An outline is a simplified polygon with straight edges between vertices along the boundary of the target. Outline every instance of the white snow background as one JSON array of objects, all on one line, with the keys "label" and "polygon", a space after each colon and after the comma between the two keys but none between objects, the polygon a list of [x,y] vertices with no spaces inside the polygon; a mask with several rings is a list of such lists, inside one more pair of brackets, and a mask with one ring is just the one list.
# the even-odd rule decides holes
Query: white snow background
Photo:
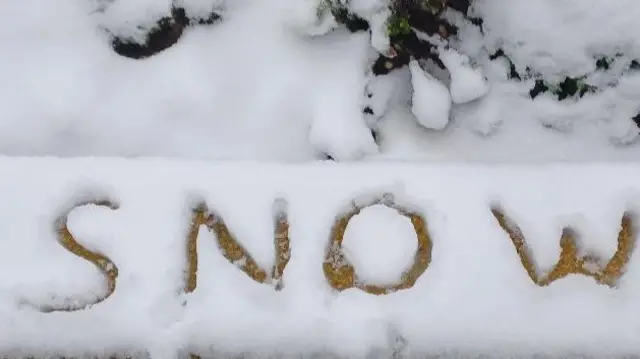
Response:
[{"label": "white snow background", "polygon": [[[169,0],[4,0],[0,2],[0,152],[0,196],[0,355],[68,355],[132,353],[167,359],[194,352],[296,356],[301,353],[333,353],[354,358],[377,353],[388,357],[399,335],[404,339],[403,355],[571,355],[617,356],[640,353],[640,260],[635,255],[617,290],[598,285],[588,278],[573,276],[541,289],[529,280],[509,239],[489,213],[489,203],[498,198],[525,233],[539,267],[548,269],[557,259],[560,227],[578,222],[585,246],[607,259],[615,250],[622,211],[640,206],[640,169],[630,164],[520,165],[556,161],[634,161],[640,154],[637,128],[630,120],[640,109],[640,76],[615,69],[606,74],[595,71],[593,55],[625,53],[621,63],[639,57],[640,7],[635,0],[476,0],[472,13],[484,17],[485,37],[454,13],[448,14],[461,28],[461,37],[452,44],[469,59],[448,52],[443,59],[453,70],[449,92],[428,76],[410,78],[415,65],[372,80],[366,70],[377,55],[369,34],[337,30],[321,35],[332,21],[313,26],[316,2],[309,0],[182,0],[189,14],[204,14],[214,6],[223,8],[223,22],[187,29],[176,45],[144,61],[124,58],[112,51],[106,31],[135,36],[169,11]],[[332,293],[322,274],[322,260],[333,218],[355,195],[391,191],[424,212],[434,241],[432,264],[411,290],[375,297],[356,290]],[[271,202],[278,196],[288,200],[292,257],[285,272],[283,291],[253,282],[218,253],[212,235],[202,229],[199,239],[199,289],[184,296],[185,244],[189,199],[196,194],[219,212],[259,264],[268,269],[273,261]],[[344,246],[362,278],[383,283],[397,278],[417,244],[403,219],[366,209],[349,227]],[[120,270],[116,293],[90,310],[68,313],[40,313],[22,305],[26,301],[44,305],[65,300],[88,302],[104,291],[102,277],[91,264],[68,253],[56,242],[52,223],[84,190],[111,198],[121,206],[115,211],[88,206],[72,211],[68,226],[80,242],[111,257]],[[507,81],[505,63],[487,56],[502,47],[520,70],[530,65],[551,79],[588,73],[592,81],[616,85],[577,102],[557,102],[544,95],[532,101],[526,95],[532,84]],[[309,162],[325,152],[340,160],[372,160],[380,164],[265,164],[269,162]],[[22,156],[61,156],[180,157],[182,162],[169,160],[26,158]],[[510,162],[509,166],[434,164],[429,166],[394,163],[387,161]],[[376,124],[361,114],[365,104],[383,116]],[[486,84],[477,80],[480,73],[458,66],[463,59],[489,79]],[[375,146],[367,125],[379,128],[380,144]],[[376,90],[370,101],[363,95],[366,88]],[[378,263],[393,258],[384,272]],[[485,97],[466,102],[485,90]],[[219,160],[216,164],[187,159]]]},{"label": "white snow background", "polygon": [[[190,15],[207,15],[212,8],[219,8],[224,20],[211,26],[188,28],[176,45],[146,60],[134,60],[118,56],[110,47],[107,31],[139,38],[160,17],[169,14],[170,0],[36,0],[32,1],[8,0],[0,2],[0,153],[7,155],[108,156],[158,156],[244,160],[305,161],[319,158],[324,151],[339,160],[390,158],[406,160],[505,162],[529,162],[601,160],[635,160],[640,154],[640,147],[634,142],[639,130],[630,120],[640,108],[639,75],[613,71],[605,75],[594,72],[595,55],[622,52],[625,56],[619,63],[640,57],[638,38],[640,10],[636,0],[476,0],[470,15],[484,17],[485,36],[455,13],[448,14],[461,29],[460,37],[452,42],[488,80],[488,95],[464,105],[459,102],[487,90],[468,69],[456,70],[451,82],[453,97],[416,85],[421,99],[411,111],[412,90],[409,66],[378,80],[367,77],[367,68],[376,55],[368,32],[351,34],[342,28],[319,36],[333,24],[327,20],[313,29],[316,0],[257,0],[181,0]],[[617,82],[616,86],[582,100],[558,103],[544,95],[533,101],[526,96],[532,82],[520,84],[506,80],[507,66],[502,60],[488,61],[488,55],[503,47],[521,71],[528,65],[551,79],[588,73],[595,82]],[[380,147],[374,145],[361,110],[368,103],[383,116],[379,123]],[[365,85],[377,90],[371,104],[364,96]],[[461,59],[444,54],[443,60],[454,69]],[[415,119],[414,112],[432,111],[438,117]],[[364,10],[378,2],[358,1]],[[441,131],[427,129],[446,127]]]},{"label": "white snow background", "polygon": [[[361,359],[372,352],[388,356],[400,336],[405,343],[399,347],[404,355],[490,355],[494,357],[537,354],[564,357],[579,354],[611,357],[640,352],[638,314],[640,307],[640,260],[636,252],[615,290],[583,276],[569,276],[547,287],[537,287],[527,275],[508,236],[492,217],[488,207],[497,200],[521,227],[539,267],[547,271],[558,259],[560,228],[573,223],[583,236],[581,246],[606,259],[614,253],[622,212],[640,207],[640,168],[627,164],[585,165],[514,166],[373,164],[210,164],[199,162],[162,160],[5,158],[0,158],[0,308],[0,353],[78,355],[115,352],[171,358],[189,351],[224,354],[291,355],[325,353]],[[332,224],[353,199],[393,192],[399,203],[424,213],[433,242],[432,263],[413,288],[380,297],[355,289],[334,293],[323,276],[322,263]],[[200,197],[219,213],[240,242],[263,268],[270,268],[274,261],[272,204],[277,197],[287,201],[292,256],[284,273],[282,291],[254,282],[219,253],[212,234],[201,228],[198,241],[199,272],[197,290],[185,296],[186,238],[192,201]],[[387,282],[408,265],[415,239],[401,217],[371,206],[354,218],[344,242],[360,276],[374,282]],[[115,293],[104,302],[84,311],[40,313],[23,302],[45,305],[67,298],[86,303],[104,291],[104,279],[89,263],[68,253],[56,241],[53,223],[65,208],[90,197],[108,198],[120,206],[115,210],[92,206],[78,207],[69,214],[68,227],[80,243],[111,258],[120,270]],[[387,273],[376,266],[382,256],[389,262]],[[362,229],[362,220],[376,225]]]}]

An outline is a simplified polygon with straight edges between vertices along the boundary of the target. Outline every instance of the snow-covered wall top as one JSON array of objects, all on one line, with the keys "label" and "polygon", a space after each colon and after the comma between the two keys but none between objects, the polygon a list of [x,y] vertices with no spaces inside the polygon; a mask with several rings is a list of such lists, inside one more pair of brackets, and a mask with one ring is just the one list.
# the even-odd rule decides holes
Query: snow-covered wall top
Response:
[{"label": "snow-covered wall top", "polygon": [[329,163],[310,165],[213,164],[148,160],[96,159],[57,160],[42,158],[23,159],[0,157],[0,355],[72,355],[121,353],[167,358],[190,353],[211,354],[249,353],[283,355],[330,353],[359,358],[367,354],[414,356],[455,352],[461,355],[566,354],[619,355],[639,353],[640,261],[636,252],[637,210],[640,205],[640,168],[625,165],[485,166],[375,164],[347,166]]},{"label": "snow-covered wall top", "polygon": [[[0,96],[0,153],[7,155],[81,155],[158,156],[288,161],[305,161],[330,156],[338,161],[368,158],[391,158],[446,161],[538,162],[564,160],[631,160],[640,157],[640,149],[635,143],[639,130],[633,119],[639,111],[639,96],[637,20],[640,10],[636,0],[539,0],[474,0],[466,17],[451,10],[444,15],[460,29],[458,35],[432,41],[440,47],[450,46],[451,51],[440,51],[448,71],[427,77],[415,61],[384,76],[372,76],[369,70],[385,45],[383,17],[371,10],[390,1],[350,1],[350,9],[367,18],[375,31],[350,32],[330,19],[320,22],[317,15],[321,0],[227,0],[69,0],[28,2],[15,0],[0,2]],[[158,22],[170,29],[164,38],[147,38],[163,51],[137,60],[122,56],[118,46],[132,51],[136,42],[142,42]],[[567,77],[595,86],[596,91],[559,101],[553,94]],[[549,90],[532,99],[530,93],[533,88]]]}]

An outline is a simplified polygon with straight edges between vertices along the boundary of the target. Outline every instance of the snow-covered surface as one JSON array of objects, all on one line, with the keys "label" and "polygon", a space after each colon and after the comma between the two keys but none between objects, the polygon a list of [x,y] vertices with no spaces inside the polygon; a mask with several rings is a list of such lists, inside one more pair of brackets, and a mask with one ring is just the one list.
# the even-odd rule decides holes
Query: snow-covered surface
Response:
[{"label": "snow-covered surface", "polygon": [[489,85],[479,69],[475,69],[469,66],[469,60],[463,55],[451,49],[447,50],[443,49],[439,52],[440,57],[450,74],[450,89],[452,101],[457,104],[463,104],[477,99],[485,95],[489,89]]},{"label": "snow-covered surface", "polygon": [[398,214],[398,210],[380,204],[364,208],[358,215],[352,218],[345,232],[342,247],[346,257],[354,266],[359,280],[366,284],[383,285],[392,285],[401,281],[401,276],[413,263],[414,257],[418,247],[418,239],[414,228],[409,218]]},{"label": "snow-covered surface", "polygon": [[[337,353],[355,358],[396,349],[409,356],[428,354],[549,354],[564,357],[570,354],[617,355],[640,354],[640,258],[635,254],[617,289],[598,285],[591,279],[574,275],[541,289],[528,278],[509,238],[492,217],[488,207],[497,200],[522,229],[539,270],[547,271],[557,262],[561,227],[573,224],[581,233],[581,246],[607,259],[614,253],[623,210],[640,210],[640,167],[614,162],[639,159],[638,128],[630,120],[640,109],[640,76],[622,69],[640,54],[637,0],[476,0],[471,13],[484,17],[484,35],[456,14],[447,14],[462,30],[452,47],[469,58],[447,51],[442,57],[452,76],[440,84],[413,63],[384,77],[372,77],[367,67],[388,45],[382,33],[385,1],[351,1],[352,10],[375,23],[374,36],[339,29],[327,13],[316,19],[316,0],[179,0],[189,16],[207,16],[213,8],[224,20],[211,26],[187,28],[176,45],[146,60],[123,59],[110,48],[108,32],[140,41],[152,25],[171,10],[169,0],[85,0],[29,1],[0,1],[0,156],[0,179],[0,356],[129,353],[169,359],[192,352],[283,354]],[[322,264],[333,220],[360,194],[390,192],[424,213],[433,241],[432,263],[413,288],[384,296],[372,296],[357,289],[334,293],[323,276]],[[261,267],[270,269],[274,260],[272,209],[276,198],[286,199],[292,252],[281,291],[255,283],[221,255],[210,232],[201,228],[198,243],[198,289],[184,295],[189,204],[199,197],[218,212]],[[361,279],[373,282],[393,282],[407,266],[418,243],[407,219],[382,208],[376,215],[370,207],[350,222],[343,246]],[[69,253],[56,242],[54,223],[65,210],[86,198],[107,198],[119,206],[115,210],[90,205],[75,209],[68,216],[69,231],[88,249],[103,252],[120,270],[114,295],[85,311],[40,313],[33,308],[93,303],[105,294],[104,277],[89,263]],[[507,63],[487,58],[501,47],[520,72],[528,66],[551,80],[586,74],[591,82],[613,86],[579,101],[556,102],[544,94],[532,101],[527,96],[532,81],[517,83],[506,79]],[[371,160],[348,166],[334,163],[282,164],[99,158],[70,159],[26,158],[17,156],[157,156],[212,160],[307,161],[327,154],[338,160]],[[481,162],[605,161],[609,163],[538,165],[401,164],[387,159]],[[594,56],[610,55],[624,53],[607,73],[594,70]],[[379,147],[372,138],[369,127],[378,130]],[[374,115],[361,114],[370,105]],[[440,100],[433,95],[438,83]]]},{"label": "snow-covered surface", "polygon": [[[529,166],[358,164],[319,163],[306,165],[182,162],[161,160],[14,158],[4,157],[0,159],[0,323],[0,352],[77,354],[147,350],[151,357],[173,358],[187,349],[202,351],[285,354],[329,352],[358,357],[374,350],[386,350],[401,335],[406,355],[449,352],[498,356],[516,353],[619,355],[640,352],[638,316],[640,309],[640,259],[635,252],[617,290],[596,284],[591,278],[573,275],[544,288],[537,287],[528,277],[507,234],[498,225],[488,208],[498,200],[509,216],[520,225],[539,267],[546,272],[558,257],[559,230],[563,224],[574,224],[583,236],[581,245],[607,259],[615,250],[622,212],[640,207],[640,169],[634,165],[610,164]],[[365,194],[378,195],[387,191],[425,215],[433,243],[431,264],[413,288],[384,296],[369,295],[357,289],[333,293],[323,275],[322,264],[332,223],[349,202]],[[186,237],[193,198],[201,198],[220,215],[259,264],[268,269],[274,261],[272,206],[277,197],[287,201],[292,254],[283,278],[284,288],[280,291],[253,281],[219,254],[212,233],[201,229],[198,241],[198,288],[190,295],[181,294],[186,263]],[[79,207],[70,214],[68,226],[79,242],[110,257],[119,268],[116,291],[111,297],[87,311],[40,313],[19,304],[25,301],[44,304],[70,297],[85,302],[104,293],[104,278],[87,262],[66,252],[56,241],[53,224],[62,211],[82,199],[109,199],[120,207],[114,210],[93,206]],[[357,249],[359,256],[377,258],[389,247],[369,246]],[[393,225],[389,217],[372,224],[375,216],[367,219],[372,226]]]},{"label": "snow-covered surface", "polygon": [[[444,131],[429,131],[418,125],[410,109],[411,80],[406,67],[391,74],[402,81],[386,81],[394,88],[382,91],[398,98],[385,105],[387,111],[379,114],[380,148],[375,150],[362,114],[367,67],[376,55],[369,33],[350,34],[343,29],[327,33],[335,24],[330,17],[315,18],[318,1],[204,0],[181,0],[190,16],[218,9],[224,20],[214,26],[189,28],[176,45],[143,62],[122,58],[110,48],[107,32],[138,38],[160,17],[168,15],[169,1],[131,0],[62,0],[53,2],[0,1],[0,122],[0,153],[8,155],[60,155],[163,156],[214,159],[300,161],[318,158],[319,152],[328,152],[337,159],[380,158],[442,161],[539,162],[563,160],[637,160],[640,148],[634,141],[639,131],[630,120],[640,108],[640,76],[623,72],[621,66],[640,55],[637,33],[640,10],[636,0],[601,1],[597,0],[476,0],[471,14],[483,16],[485,35],[455,14],[449,16],[461,27],[460,40],[451,44],[470,57],[470,63],[488,78],[490,93],[478,100],[452,107],[452,121]],[[618,82],[616,86],[577,102],[558,103],[542,95],[532,102],[527,95],[532,83],[514,83],[506,79],[507,66],[502,59],[487,59],[500,46],[522,71],[528,65],[552,80],[587,72],[595,83]],[[624,55],[608,73],[594,72],[594,54],[613,55],[619,51]],[[351,2],[355,10],[373,19],[385,1],[362,1]],[[468,75],[453,80],[453,87],[470,92]],[[454,101],[475,95],[455,90]],[[485,89],[474,74],[479,90]],[[384,39],[374,38],[375,45]]]},{"label": "snow-covered surface", "polygon": [[412,95],[412,104],[411,111],[419,124],[428,129],[443,130],[449,122],[452,98],[448,88],[440,81],[430,74],[422,70],[420,66],[416,60],[411,60],[409,67],[411,73]]},{"label": "snow-covered surface", "polygon": [[635,20],[640,14],[640,9],[634,0],[614,0],[606,3],[595,0],[540,0],[535,2],[524,0],[503,1],[475,0],[474,13],[483,17],[487,34],[487,44],[492,47],[497,46],[505,47],[508,53],[513,55],[516,64],[527,64],[548,75],[558,75],[565,74],[578,75],[595,70],[594,55],[607,55],[612,56],[617,52],[623,52],[628,60],[640,57],[640,40],[633,34],[640,27]]},{"label": "snow-covered surface", "polygon": [[[139,42],[144,42],[146,34],[155,26],[156,21],[170,13],[173,0],[139,0],[135,1],[116,1],[106,5],[98,2],[101,6],[97,8],[104,11],[100,19],[100,25],[115,35],[134,39]],[[109,1],[103,0],[103,3]]]}]

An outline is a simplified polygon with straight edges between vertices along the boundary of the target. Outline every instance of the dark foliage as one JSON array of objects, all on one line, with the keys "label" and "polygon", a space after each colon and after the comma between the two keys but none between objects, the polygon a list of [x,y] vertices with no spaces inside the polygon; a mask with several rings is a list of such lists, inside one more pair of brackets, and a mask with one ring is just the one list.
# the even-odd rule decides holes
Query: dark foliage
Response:
[{"label": "dark foliage", "polygon": [[207,18],[188,18],[184,9],[177,7],[172,8],[170,16],[161,18],[147,35],[145,43],[141,44],[125,38],[113,37],[111,44],[115,52],[122,56],[134,59],[142,59],[147,58],[165,50],[177,43],[184,31],[188,26],[203,25],[210,25],[220,20],[220,16],[215,13],[211,13]]}]

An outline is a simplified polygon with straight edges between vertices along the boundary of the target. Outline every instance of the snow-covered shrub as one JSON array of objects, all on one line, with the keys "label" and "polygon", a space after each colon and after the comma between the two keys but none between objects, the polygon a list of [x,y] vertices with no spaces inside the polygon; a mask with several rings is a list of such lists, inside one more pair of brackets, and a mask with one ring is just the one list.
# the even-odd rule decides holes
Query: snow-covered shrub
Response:
[{"label": "snow-covered shrub", "polygon": [[115,52],[122,56],[137,59],[147,58],[160,52],[174,45],[181,37],[185,28],[197,25],[210,25],[220,21],[224,3],[220,0],[155,0],[135,2],[123,0],[98,0],[95,11],[101,14],[101,26],[111,37],[111,44]]},{"label": "snow-covered shrub", "polygon": [[365,91],[367,104],[363,110],[368,119],[369,126],[375,131],[378,119],[385,113],[385,104],[394,93],[393,88],[383,88],[393,85],[394,81],[381,81],[376,78],[409,65],[413,92],[411,98],[411,109],[418,123],[426,128],[440,130],[444,128],[449,122],[452,106],[473,101],[481,97],[489,91],[489,85],[483,74],[469,59],[449,44],[448,38],[457,34],[457,27],[442,16],[445,11],[458,11],[465,15],[469,7],[469,0],[321,0],[318,6],[318,19],[325,19],[331,15],[337,24],[342,24],[352,31],[369,31],[371,35],[371,46],[378,54],[377,59],[371,64],[369,85]]},{"label": "snow-covered shrub", "polygon": [[527,66],[523,72],[518,71],[510,58],[505,54],[504,50],[500,49],[489,56],[489,60],[504,59],[509,65],[509,70],[508,77],[515,81],[521,81],[530,79],[534,81],[529,93],[530,97],[534,99],[541,94],[548,93],[559,101],[574,99],[580,99],[586,95],[600,91],[607,87],[616,86],[618,77],[640,70],[640,61],[633,59],[625,59],[623,54],[617,53],[612,56],[608,56],[604,55],[593,59],[593,71],[587,72],[581,75],[567,76],[560,79],[549,80],[542,74]]},{"label": "snow-covered shrub", "polygon": [[[558,129],[567,133],[573,129],[596,126],[616,144],[631,144],[639,133],[637,127],[640,98],[637,94],[640,83],[639,69],[640,65],[640,42],[635,34],[638,28],[636,19],[640,14],[640,8],[635,0],[618,0],[610,2],[603,2],[592,0],[537,0],[512,0],[506,5],[498,1],[488,0],[476,0],[469,12],[483,19],[483,23],[477,23],[478,41],[475,45],[467,41],[464,47],[474,52],[474,56],[494,72],[492,83],[500,82],[500,87],[511,88],[519,93],[518,104],[519,112],[529,118],[538,119],[544,127]],[[499,73],[501,68],[505,76]]]}]

